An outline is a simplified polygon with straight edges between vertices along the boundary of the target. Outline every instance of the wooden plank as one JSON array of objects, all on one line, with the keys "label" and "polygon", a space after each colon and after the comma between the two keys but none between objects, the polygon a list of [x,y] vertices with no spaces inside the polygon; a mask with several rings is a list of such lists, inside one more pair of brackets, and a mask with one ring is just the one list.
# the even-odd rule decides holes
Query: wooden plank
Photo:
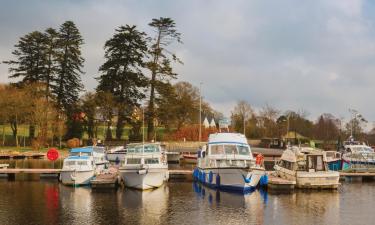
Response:
[{"label": "wooden plank", "polygon": [[61,172],[61,169],[38,169],[20,168],[9,168],[7,169],[0,169],[0,174],[14,174],[21,173],[38,174],[56,174]]},{"label": "wooden plank", "polygon": [[375,177],[375,172],[340,172],[340,176],[345,177],[345,176],[348,177]]}]

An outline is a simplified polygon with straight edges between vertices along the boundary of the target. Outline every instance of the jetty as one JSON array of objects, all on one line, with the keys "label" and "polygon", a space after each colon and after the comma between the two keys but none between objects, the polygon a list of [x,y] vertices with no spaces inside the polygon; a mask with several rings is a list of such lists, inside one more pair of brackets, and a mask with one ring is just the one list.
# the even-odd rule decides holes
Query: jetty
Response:
[{"label": "jetty", "polygon": [[22,153],[14,152],[1,152],[0,155],[0,159],[40,159],[45,157],[45,155],[44,153],[26,152]]}]

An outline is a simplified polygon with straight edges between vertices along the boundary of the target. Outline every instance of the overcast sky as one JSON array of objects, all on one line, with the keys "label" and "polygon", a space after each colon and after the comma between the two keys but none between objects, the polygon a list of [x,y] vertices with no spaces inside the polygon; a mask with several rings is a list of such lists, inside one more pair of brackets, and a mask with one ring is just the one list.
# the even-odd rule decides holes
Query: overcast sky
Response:
[{"label": "overcast sky", "polygon": [[[143,1],[64,1],[0,0],[0,61],[10,59],[13,46],[20,36],[35,30],[43,30],[48,27],[56,28],[66,20],[73,20],[80,30],[85,41],[83,48],[83,56],[86,60],[84,67],[85,75],[82,77],[86,90],[92,90],[97,84],[94,77],[98,76],[98,68],[103,61],[103,46],[105,41],[110,38],[117,26],[128,24],[134,24],[147,33],[151,33],[147,25],[154,17],[172,17],[175,21],[178,29],[182,34],[183,44],[172,48],[185,63],[175,67],[179,75],[178,81],[188,81],[197,86],[203,81],[202,92],[205,99],[216,109],[228,115],[238,100],[247,100],[254,108],[260,108],[266,104],[274,106],[283,111],[304,109],[312,120],[322,113],[329,112],[338,117],[349,117],[348,108],[358,109],[371,123],[375,120],[375,28],[375,2],[356,0],[299,0],[219,1],[215,0],[179,1]],[[0,64],[0,82],[8,82],[7,65]]]}]

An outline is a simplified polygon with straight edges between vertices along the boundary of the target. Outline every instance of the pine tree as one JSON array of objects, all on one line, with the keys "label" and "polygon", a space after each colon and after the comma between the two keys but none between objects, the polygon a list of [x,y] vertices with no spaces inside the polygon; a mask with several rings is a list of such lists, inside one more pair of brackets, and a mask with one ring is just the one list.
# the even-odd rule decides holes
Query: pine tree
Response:
[{"label": "pine tree", "polygon": [[34,31],[20,38],[18,42],[15,46],[16,49],[12,52],[13,56],[17,59],[3,62],[10,65],[9,71],[11,74],[8,78],[23,78],[17,83],[21,85],[29,83],[41,82],[43,78],[43,74],[45,70],[45,38],[46,38],[44,34],[38,31]]},{"label": "pine tree", "polygon": [[141,70],[144,66],[144,59],[147,51],[146,34],[137,30],[135,26],[124,25],[117,28],[112,38],[105,43],[105,58],[106,60],[100,68],[101,76],[96,79],[100,82],[97,88],[97,91],[109,92],[114,95],[117,106],[117,114],[118,118],[116,126],[116,138],[120,139],[122,135],[123,131],[124,122],[129,120],[134,107],[138,105],[138,101],[145,97],[141,89],[146,87],[147,83],[147,80]]},{"label": "pine tree", "polygon": [[149,25],[154,29],[155,33],[155,37],[150,41],[151,45],[150,48],[149,53],[151,60],[147,66],[151,72],[150,89],[150,93],[147,117],[148,135],[148,139],[151,140],[153,136],[154,132],[154,121],[156,116],[155,109],[155,105],[156,87],[163,87],[163,85],[158,85],[158,82],[168,81],[170,79],[176,78],[177,74],[173,72],[171,65],[171,61],[181,62],[175,55],[166,49],[167,46],[176,41],[181,43],[180,35],[175,28],[175,22],[170,18],[164,18],[162,17],[158,19],[153,19]]},{"label": "pine tree", "polygon": [[83,87],[81,80],[82,69],[84,61],[83,57],[81,55],[81,47],[83,44],[83,40],[80,33],[78,29],[72,21],[67,21],[60,26],[58,37],[58,44],[59,50],[57,54],[57,72],[56,87],[54,90],[57,99],[57,103],[60,110],[65,110],[66,113],[71,114],[74,106],[77,102],[79,97],[79,92],[82,91]]}]

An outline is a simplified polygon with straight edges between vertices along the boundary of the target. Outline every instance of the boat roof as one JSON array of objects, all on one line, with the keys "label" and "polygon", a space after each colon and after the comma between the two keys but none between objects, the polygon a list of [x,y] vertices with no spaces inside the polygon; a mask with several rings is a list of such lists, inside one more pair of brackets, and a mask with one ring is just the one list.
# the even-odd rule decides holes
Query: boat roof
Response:
[{"label": "boat roof", "polygon": [[71,153],[81,153],[79,152],[86,153],[92,153],[93,151],[98,152],[104,152],[105,148],[100,146],[86,146],[88,147],[83,147],[73,148],[71,149]]},{"label": "boat roof", "polygon": [[71,160],[86,160],[90,159],[89,156],[70,156],[66,159]]},{"label": "boat roof", "polygon": [[211,134],[209,135],[208,144],[223,144],[227,143],[232,144],[237,144],[248,145],[247,139],[246,138],[243,134],[237,133],[214,133],[216,134]]}]

